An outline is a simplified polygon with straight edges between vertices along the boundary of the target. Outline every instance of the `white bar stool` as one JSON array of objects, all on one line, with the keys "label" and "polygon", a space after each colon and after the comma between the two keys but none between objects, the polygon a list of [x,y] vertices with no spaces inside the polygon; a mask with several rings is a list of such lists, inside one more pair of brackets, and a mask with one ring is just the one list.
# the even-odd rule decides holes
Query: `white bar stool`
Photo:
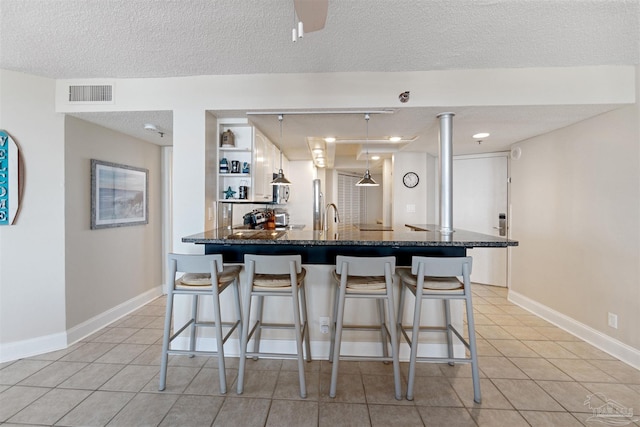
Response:
[{"label": "white bar stool", "polygon": [[[237,394],[243,394],[246,362],[247,356],[256,359],[261,355],[271,357],[294,359],[298,360],[300,390],[300,397],[307,398],[304,365],[304,355],[305,351],[307,363],[311,361],[311,357],[307,316],[306,296],[304,279],[307,271],[301,267],[301,255],[245,255],[245,270],[247,274],[247,285],[245,289],[243,311],[245,321],[243,325],[242,341],[237,384]],[[296,353],[274,353],[260,352],[260,344],[261,332],[263,328],[270,329],[291,329],[295,330],[296,346]],[[262,323],[262,316],[264,301],[264,297],[277,297],[290,297],[292,301],[293,324],[271,323]],[[253,327],[249,331],[251,301],[252,297],[257,297],[256,318]],[[255,332],[253,352],[247,351],[248,343]],[[303,353],[303,342],[306,349]]]},{"label": "white bar stool", "polygon": [[[223,260],[222,255],[192,255],[168,254],[168,263],[170,270],[171,283],[168,290],[161,360],[159,391],[165,390],[166,385],[167,367],[169,354],[217,356],[220,382],[220,393],[226,393],[226,381],[224,351],[224,344],[237,327],[239,335],[242,329],[242,324],[239,285],[239,273],[242,266],[223,266]],[[174,295],[193,295],[192,302],[191,318],[183,325],[179,327],[174,325],[172,336],[171,332]],[[219,295],[232,284],[235,296],[236,321],[222,323],[221,316]],[[214,327],[217,343],[217,352],[196,350],[197,327]],[[198,320],[198,302],[199,296],[208,296],[213,298],[214,322],[207,322]],[[171,349],[171,342],[183,332],[191,325],[189,346],[189,350],[183,350]],[[230,328],[224,337],[222,326]],[[178,272],[186,273],[179,278],[176,277]]]},{"label": "white bar stool", "polygon": [[[481,403],[481,398],[478,363],[472,303],[470,275],[472,268],[472,257],[425,257],[413,256],[411,270],[407,268],[396,270],[402,282],[398,315],[398,323],[401,333],[405,338],[410,346],[410,361],[408,377],[407,400],[414,400],[414,389],[416,361],[427,362],[471,363],[475,403]],[[447,333],[448,357],[418,357],[417,352],[419,341],[419,335],[420,331],[441,332]],[[420,326],[422,303],[426,299],[438,299],[443,301],[445,321],[445,326]],[[450,310],[450,300],[465,300],[468,331],[468,342],[451,323]],[[412,326],[403,327],[402,323],[404,300],[407,288],[415,295],[414,317]],[[456,358],[453,354],[453,333],[460,340],[469,351],[471,357],[465,358]],[[411,337],[406,333],[411,330]],[[457,277],[463,277],[462,281]]]},{"label": "white bar stool", "polygon": [[[340,359],[357,360],[371,360],[392,361],[394,374],[395,397],[398,401],[402,399],[397,330],[393,297],[393,276],[395,272],[395,257],[355,257],[338,255],[336,259],[336,269],[333,273],[334,282],[336,283],[333,313],[334,326],[332,330],[332,336],[329,360],[333,362],[329,395],[333,398],[336,394],[338,371]],[[342,330],[381,330],[382,356],[340,356]],[[362,298],[373,299],[377,301],[380,323],[374,326],[354,325],[343,325],[345,304],[347,298]],[[385,314],[384,300],[386,300],[389,319],[388,325]],[[391,356],[389,356],[388,347],[389,341],[391,345]]]}]

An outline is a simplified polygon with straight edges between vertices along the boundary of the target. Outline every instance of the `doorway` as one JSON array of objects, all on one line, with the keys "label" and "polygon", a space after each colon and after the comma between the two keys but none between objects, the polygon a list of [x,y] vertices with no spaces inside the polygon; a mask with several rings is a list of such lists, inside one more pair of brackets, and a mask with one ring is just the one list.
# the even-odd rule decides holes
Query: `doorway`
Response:
[{"label": "doorway", "polygon": [[[509,160],[508,153],[491,153],[478,155],[455,156],[453,160],[453,227],[485,234],[504,237],[508,236],[508,208],[509,204],[508,173]],[[467,251],[473,259],[472,282],[477,283],[508,287],[508,279],[509,257],[507,248],[474,248]]]}]

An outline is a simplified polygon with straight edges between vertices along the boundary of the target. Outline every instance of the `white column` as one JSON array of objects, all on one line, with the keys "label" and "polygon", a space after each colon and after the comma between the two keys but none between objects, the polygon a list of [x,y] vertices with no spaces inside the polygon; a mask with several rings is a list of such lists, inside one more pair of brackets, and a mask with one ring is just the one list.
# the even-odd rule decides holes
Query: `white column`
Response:
[{"label": "white column", "polygon": [[440,120],[439,168],[440,186],[440,232],[443,234],[449,234],[453,233],[453,189],[452,136],[452,122],[454,113],[447,112],[436,115]]},{"label": "white column", "polygon": [[179,253],[204,253],[204,246],[191,243],[183,243],[182,238],[189,235],[205,231],[205,184],[206,172],[205,168],[206,150],[206,125],[205,121],[206,111],[197,109],[179,109],[173,111],[173,195],[172,213],[173,221],[173,251]]}]

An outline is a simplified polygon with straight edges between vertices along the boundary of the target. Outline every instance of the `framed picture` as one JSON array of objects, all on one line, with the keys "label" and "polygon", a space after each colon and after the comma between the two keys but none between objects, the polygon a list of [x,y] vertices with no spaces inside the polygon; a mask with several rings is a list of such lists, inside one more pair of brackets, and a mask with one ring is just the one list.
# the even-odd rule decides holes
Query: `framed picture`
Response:
[{"label": "framed picture", "polygon": [[147,224],[148,220],[148,170],[134,167],[91,159],[91,229],[96,229]]}]

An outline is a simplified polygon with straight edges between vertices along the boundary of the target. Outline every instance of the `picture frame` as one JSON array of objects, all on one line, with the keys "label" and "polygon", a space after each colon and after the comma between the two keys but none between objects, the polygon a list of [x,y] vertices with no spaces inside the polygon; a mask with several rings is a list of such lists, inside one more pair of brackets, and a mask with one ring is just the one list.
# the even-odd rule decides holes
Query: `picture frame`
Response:
[{"label": "picture frame", "polygon": [[91,159],[91,229],[98,229],[148,224],[148,169]]}]

